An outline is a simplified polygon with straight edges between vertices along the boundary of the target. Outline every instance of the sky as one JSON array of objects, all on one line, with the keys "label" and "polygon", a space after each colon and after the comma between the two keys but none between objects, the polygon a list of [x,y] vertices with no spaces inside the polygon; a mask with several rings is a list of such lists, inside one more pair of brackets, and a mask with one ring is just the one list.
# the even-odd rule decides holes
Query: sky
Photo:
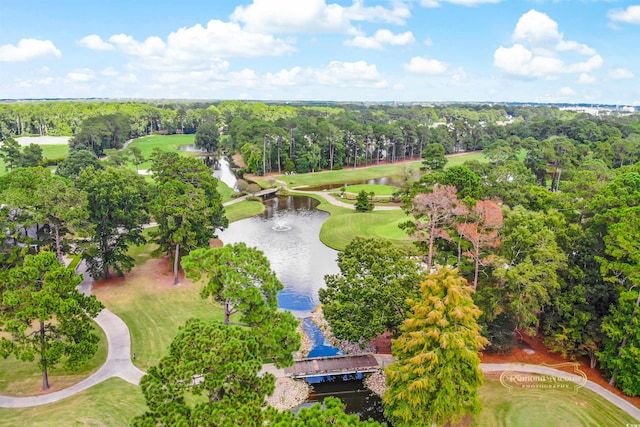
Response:
[{"label": "sky", "polygon": [[640,0],[184,0],[0,0],[0,99],[51,98],[186,99],[225,99],[277,101],[518,102],[640,105]]}]

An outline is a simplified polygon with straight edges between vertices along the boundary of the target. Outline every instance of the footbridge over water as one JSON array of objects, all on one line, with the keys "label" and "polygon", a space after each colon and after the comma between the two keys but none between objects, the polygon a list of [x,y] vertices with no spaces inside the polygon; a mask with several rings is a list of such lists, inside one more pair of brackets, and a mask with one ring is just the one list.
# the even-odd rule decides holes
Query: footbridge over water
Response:
[{"label": "footbridge over water", "polygon": [[350,374],[367,373],[378,371],[389,364],[393,359],[392,355],[369,354],[363,354],[359,355],[345,355],[302,359],[296,360],[292,366],[284,369],[285,376],[296,378],[304,378],[320,376],[337,376]]}]

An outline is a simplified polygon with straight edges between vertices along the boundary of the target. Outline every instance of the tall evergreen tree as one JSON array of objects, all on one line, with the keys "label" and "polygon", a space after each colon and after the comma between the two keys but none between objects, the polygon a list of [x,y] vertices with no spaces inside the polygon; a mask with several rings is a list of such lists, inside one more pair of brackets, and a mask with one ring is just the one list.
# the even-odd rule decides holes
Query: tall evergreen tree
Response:
[{"label": "tall evergreen tree", "polygon": [[478,352],[489,342],[481,335],[477,320],[481,313],[474,303],[471,295],[473,291],[464,278],[458,276],[458,271],[447,267],[440,267],[436,272],[429,275],[421,285],[421,298],[410,301],[412,312],[401,327],[401,335],[392,342],[392,352],[397,360],[386,368],[388,390],[384,393],[385,412],[395,427],[412,427],[418,425],[443,425],[457,422],[467,414],[477,414],[480,410],[478,391],[483,379]]},{"label": "tall evergreen tree", "polygon": [[103,306],[92,296],[85,296],[77,290],[78,284],[82,282],[82,277],[76,275],[74,270],[63,266],[59,263],[54,252],[41,252],[37,255],[27,255],[22,266],[11,269],[0,283],[0,332],[4,333],[0,339],[0,356],[6,357],[13,352],[19,360],[29,361],[38,360],[43,376],[43,390],[49,389],[48,371],[64,357],[67,365],[74,366],[92,357],[97,350],[98,337],[94,334],[90,319],[96,316]]}]

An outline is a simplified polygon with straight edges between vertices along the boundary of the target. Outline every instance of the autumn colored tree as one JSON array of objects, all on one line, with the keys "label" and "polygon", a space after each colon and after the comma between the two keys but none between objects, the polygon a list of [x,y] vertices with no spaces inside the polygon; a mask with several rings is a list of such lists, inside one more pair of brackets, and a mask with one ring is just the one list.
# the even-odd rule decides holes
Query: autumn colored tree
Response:
[{"label": "autumn colored tree", "polygon": [[435,248],[434,244],[437,238],[450,239],[449,230],[458,215],[466,214],[467,210],[466,206],[457,198],[457,191],[455,187],[451,186],[442,186],[435,184],[431,192],[419,194],[413,198],[409,206],[405,208],[408,213],[414,216],[415,220],[405,223],[401,225],[410,235],[426,245],[427,259],[427,270],[430,270],[433,264],[433,257],[435,253]]},{"label": "autumn colored tree", "polygon": [[392,352],[397,360],[385,369],[388,389],[383,396],[385,404],[385,413],[395,427],[411,427],[419,425],[442,425],[458,422],[464,415],[477,413],[481,410],[478,390],[483,380],[478,352],[489,342],[481,335],[477,320],[481,313],[471,297],[473,291],[465,279],[459,276],[457,270],[440,266],[437,271],[428,275],[421,285],[421,298],[410,301],[411,313],[400,329],[401,335],[392,342]]},{"label": "autumn colored tree", "polygon": [[470,211],[471,220],[456,225],[457,232],[468,241],[472,246],[470,250],[463,252],[463,255],[469,257],[474,263],[474,272],[473,289],[477,289],[480,266],[489,262],[491,258],[482,255],[485,249],[494,248],[500,246],[500,239],[498,234],[498,230],[503,224],[503,217],[501,209],[495,202],[488,200],[479,200]]}]

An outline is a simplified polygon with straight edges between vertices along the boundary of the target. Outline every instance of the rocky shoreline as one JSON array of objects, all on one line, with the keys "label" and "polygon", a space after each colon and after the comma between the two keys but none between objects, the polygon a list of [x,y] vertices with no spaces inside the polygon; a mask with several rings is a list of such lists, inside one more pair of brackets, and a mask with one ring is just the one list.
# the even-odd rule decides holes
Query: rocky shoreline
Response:
[{"label": "rocky shoreline", "polygon": [[310,387],[304,380],[295,380],[291,378],[277,378],[273,395],[267,397],[266,402],[275,408],[282,411],[292,409],[306,401],[310,391]]}]

